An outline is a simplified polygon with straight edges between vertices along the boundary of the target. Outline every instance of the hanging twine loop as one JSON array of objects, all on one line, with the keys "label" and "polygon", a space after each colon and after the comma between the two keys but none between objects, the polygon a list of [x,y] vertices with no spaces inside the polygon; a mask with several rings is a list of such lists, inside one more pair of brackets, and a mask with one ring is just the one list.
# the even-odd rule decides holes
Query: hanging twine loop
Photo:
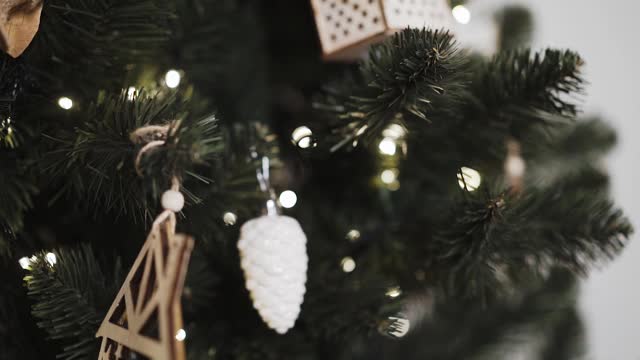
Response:
[{"label": "hanging twine loop", "polygon": [[[134,162],[134,166],[137,174],[142,177],[143,173],[140,166],[143,156],[148,153],[153,149],[157,148],[164,145],[169,134],[175,127],[174,122],[164,125],[150,125],[139,128],[133,131],[130,135],[130,140],[135,144],[145,144],[136,155]],[[171,185],[170,189],[164,192],[161,198],[161,204],[164,210],[154,221],[154,226],[158,225],[169,217],[183,209],[185,200],[183,195],[180,191],[180,179],[174,175],[171,179]]]},{"label": "hanging twine loop", "polygon": [[174,123],[173,122],[165,125],[150,125],[138,128],[131,133],[129,137],[134,144],[145,144],[138,153],[135,159],[134,164],[136,172],[139,176],[143,176],[141,167],[140,166],[143,155],[153,149],[164,145]]}]

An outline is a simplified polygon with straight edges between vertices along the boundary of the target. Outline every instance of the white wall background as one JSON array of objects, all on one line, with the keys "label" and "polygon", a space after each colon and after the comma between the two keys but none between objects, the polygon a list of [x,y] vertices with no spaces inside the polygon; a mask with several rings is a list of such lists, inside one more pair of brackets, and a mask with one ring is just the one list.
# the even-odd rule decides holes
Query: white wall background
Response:
[{"label": "white wall background", "polygon": [[[586,61],[585,76],[590,83],[584,101],[584,109],[587,114],[600,114],[617,129],[620,140],[615,152],[607,159],[612,178],[613,196],[626,212],[640,233],[640,7],[639,0],[470,0],[469,4],[472,14],[471,23],[461,27],[461,38],[484,48],[491,47],[492,39],[489,23],[493,10],[507,3],[523,3],[533,11],[535,20],[534,48],[553,47],[568,48],[578,51]],[[621,257],[603,268],[593,272],[582,288],[581,307],[587,326],[589,349],[587,360],[640,360],[640,243],[640,235],[631,240]]]}]

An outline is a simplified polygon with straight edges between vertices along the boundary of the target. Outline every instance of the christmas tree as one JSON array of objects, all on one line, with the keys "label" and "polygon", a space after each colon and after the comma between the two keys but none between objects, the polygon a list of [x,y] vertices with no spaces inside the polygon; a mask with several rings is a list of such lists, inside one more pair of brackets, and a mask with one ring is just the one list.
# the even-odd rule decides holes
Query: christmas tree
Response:
[{"label": "christmas tree", "polygon": [[[462,47],[447,27],[408,27],[376,37],[358,62],[334,62],[322,48],[321,7],[346,7],[375,24],[391,25],[363,9],[379,1],[126,0],[5,1],[1,21],[6,25],[23,15],[18,37],[0,25],[3,38],[0,71],[0,359],[188,358],[193,359],[512,359],[515,353],[534,359],[571,359],[583,353],[582,323],[575,305],[579,282],[592,267],[615,258],[634,229],[608,195],[608,177],[600,162],[616,141],[616,133],[598,118],[581,118],[578,98],[585,89],[581,56],[567,49],[527,49],[532,22],[527,10],[514,6],[497,13],[499,52],[488,58]],[[399,1],[408,13],[419,14],[419,2]],[[358,29],[361,23],[343,14],[345,22]],[[25,41],[28,28],[38,30],[32,41]]]}]

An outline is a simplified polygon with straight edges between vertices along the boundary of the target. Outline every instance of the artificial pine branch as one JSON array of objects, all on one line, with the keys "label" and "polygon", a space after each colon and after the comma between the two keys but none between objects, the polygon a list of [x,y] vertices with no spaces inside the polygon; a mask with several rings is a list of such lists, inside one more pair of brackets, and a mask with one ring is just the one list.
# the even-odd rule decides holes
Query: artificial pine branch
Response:
[{"label": "artificial pine branch", "polygon": [[[459,303],[460,299],[448,299],[433,305],[433,299],[422,299],[422,305],[432,309],[417,321],[412,321],[409,333],[399,341],[376,339],[367,344],[363,353],[350,358],[365,359],[386,359],[390,358],[450,360],[459,359],[502,359],[506,360],[511,359],[529,349],[534,351],[525,353],[537,359],[539,354],[535,346],[538,339],[543,339],[571,321],[578,322],[575,316],[576,311],[577,283],[574,275],[562,269],[553,269],[546,279],[533,282],[527,291],[522,291],[521,296],[504,300],[488,309],[477,302],[465,302]],[[579,337],[579,333],[576,331],[571,334],[563,334],[559,339],[567,339],[573,336]],[[354,354],[358,350],[352,346]]]},{"label": "artificial pine branch", "polygon": [[[528,258],[536,267],[550,263],[565,267],[580,275],[585,274],[593,266],[612,259],[620,252],[633,232],[633,227],[621,210],[616,208],[608,197],[606,190],[599,181],[600,173],[585,172],[574,178],[569,178],[542,189],[533,189],[521,198],[515,200],[504,213],[504,221],[496,230],[496,238],[504,240],[503,247],[511,253],[506,259],[519,259]],[[595,182],[589,181],[592,176],[597,177]]]},{"label": "artificial pine branch", "polygon": [[532,54],[530,50],[507,51],[500,53],[475,72],[470,90],[477,101],[472,101],[467,104],[469,108],[465,110],[469,116],[480,120],[482,125],[487,122],[501,128],[508,127],[513,136],[521,137],[528,128],[537,123],[547,123],[553,120],[566,122],[566,118],[572,119],[577,114],[577,106],[571,101],[573,96],[580,93],[584,82],[581,72],[583,62],[579,55],[571,51],[547,49],[543,52]]},{"label": "artificial pine branch", "polygon": [[265,27],[259,15],[258,3],[248,1],[220,1],[176,0],[175,11],[180,21],[175,25],[171,40],[174,57],[172,66],[178,66],[189,70],[187,77],[194,85],[198,92],[215,100],[216,108],[225,120],[237,124],[258,120],[264,121],[268,114],[268,103],[271,95],[267,86],[267,77],[265,39],[262,35]]},{"label": "artificial pine branch", "polygon": [[515,270],[542,274],[551,266],[565,267],[577,274],[585,274],[590,267],[612,258],[620,252],[633,230],[629,220],[625,218],[620,210],[615,208],[607,197],[601,182],[592,183],[588,178],[599,174],[582,173],[578,178],[565,180],[540,189],[528,189],[525,195],[500,195],[492,198],[481,194],[471,195],[440,225],[441,229],[429,244],[432,261],[431,268],[437,282],[448,294],[475,298],[490,301],[511,290],[516,282],[508,275]]},{"label": "artificial pine branch", "polygon": [[25,284],[28,290],[28,294],[34,303],[32,307],[32,315],[40,320],[37,325],[47,331],[50,339],[54,340],[62,345],[62,350],[56,357],[68,360],[92,358],[97,357],[99,342],[95,337],[96,332],[117,289],[118,284],[108,282],[91,249],[87,244],[77,249],[62,249],[55,251],[56,263],[49,262],[44,252],[37,255],[30,263],[29,275],[25,276]]},{"label": "artificial pine branch", "polygon": [[359,284],[359,279],[340,279],[343,275],[336,269],[330,282],[326,277],[331,276],[324,272],[324,279],[321,278],[319,273],[313,274],[309,282],[304,306],[314,310],[312,311],[303,311],[301,320],[307,325],[310,335],[316,338],[340,343],[346,339],[351,341],[376,332],[380,322],[385,319],[391,314],[395,314],[400,308],[400,302],[392,304],[385,294],[390,285],[389,282],[380,277],[366,286]]},{"label": "artificial pine branch", "polygon": [[0,255],[4,256],[11,253],[10,241],[14,239],[16,233],[22,229],[23,223],[23,217],[26,211],[32,208],[32,199],[38,190],[32,179],[29,168],[24,160],[12,149],[0,149],[0,188]]},{"label": "artificial pine branch", "polygon": [[[597,181],[597,173],[601,172],[602,156],[612,149],[618,140],[615,131],[601,120],[597,118],[590,118],[570,124],[555,127],[553,132],[544,127],[534,128],[522,142],[523,156],[528,165],[527,182],[536,187],[546,187],[567,177],[576,178],[580,177],[581,173],[593,174],[592,180]],[[586,180],[590,177],[582,177]],[[607,176],[602,172],[603,177]]]},{"label": "artificial pine branch", "polygon": [[[115,0],[53,0],[45,2],[42,14],[42,22],[33,48],[28,51],[29,60],[38,70],[44,79],[52,79],[65,84],[64,91],[69,92],[72,88],[76,91],[91,89],[90,96],[94,96],[96,87],[115,90],[121,87],[129,66],[144,60],[149,60],[161,52],[169,36],[168,24],[173,15],[165,8],[164,1],[145,0],[141,1]],[[77,74],[91,74],[91,84],[87,84],[88,77]],[[53,66],[57,71],[50,71]]]},{"label": "artificial pine branch", "polygon": [[588,348],[587,346],[584,325],[580,316],[580,312],[577,308],[561,313],[557,322],[546,331],[544,348],[540,352],[540,359],[575,360],[584,359]]},{"label": "artificial pine branch", "polygon": [[24,66],[21,60],[12,58],[3,52],[0,56],[0,191],[0,256],[5,256],[11,253],[9,242],[22,227],[23,217],[26,211],[32,207],[32,197],[37,191],[29,166],[30,150],[19,146],[29,133],[28,128],[21,123],[23,119],[16,110],[16,105],[23,89],[27,84]]},{"label": "artificial pine branch", "polygon": [[27,81],[22,60],[14,59],[4,53],[0,53],[0,149],[7,148],[16,148],[22,140],[20,117],[16,117],[15,104],[19,96]]},{"label": "artificial pine branch", "polygon": [[[523,349],[515,345],[523,345],[536,339],[543,337],[551,330],[566,323],[568,317],[574,316],[576,311],[577,283],[575,276],[569,272],[557,268],[552,269],[547,279],[541,284],[536,285],[534,290],[527,292],[523,298],[512,302],[508,301],[487,310],[477,308],[461,320],[458,314],[446,314],[453,317],[458,318],[460,322],[453,321],[454,327],[449,329],[449,335],[456,338],[458,346],[439,348],[443,352],[439,355],[431,354],[430,358],[455,359],[508,359]],[[468,330],[467,326],[462,325],[468,331],[456,331],[461,322],[466,322],[475,330]],[[447,336],[447,330],[440,336]],[[474,321],[469,318],[477,317]]]},{"label": "artificial pine branch", "polygon": [[400,116],[428,121],[430,111],[455,100],[465,77],[465,58],[458,48],[452,35],[447,32],[415,29],[406,29],[383,43],[372,47],[369,53],[369,58],[361,66],[358,73],[345,81],[327,89],[328,95],[324,103],[315,106],[335,113],[335,132],[340,136],[340,142],[332,148],[334,150],[355,140],[366,134],[378,134],[384,126]]},{"label": "artificial pine branch", "polygon": [[455,209],[430,242],[428,246],[431,257],[431,268],[438,287],[442,288],[446,294],[456,297],[470,297],[479,298],[484,303],[502,294],[499,276],[501,263],[495,261],[495,252],[502,250],[496,248],[496,241],[493,236],[493,229],[500,216],[500,212],[504,206],[504,200],[502,196],[491,199],[480,196],[467,199]]},{"label": "artificial pine branch", "polygon": [[[221,136],[218,131],[216,118],[212,116],[197,120],[175,109],[181,107],[174,97],[156,96],[152,98],[144,94],[131,99],[124,91],[119,95],[106,96],[90,106],[85,117],[79,118],[75,130],[48,136],[54,147],[44,159],[43,166],[47,173],[60,184],[61,192],[71,194],[80,199],[88,199],[87,205],[94,206],[96,211],[113,211],[137,218],[148,217],[155,212],[155,205],[163,191],[169,188],[169,181],[174,174],[185,181],[210,182],[209,174],[198,174],[197,166],[212,166],[216,158],[223,150]],[[143,126],[172,123],[165,145],[152,150],[142,158],[140,163],[143,179],[135,172],[134,160],[142,145],[135,145],[130,138],[131,132]],[[192,194],[192,201],[199,200]]]}]

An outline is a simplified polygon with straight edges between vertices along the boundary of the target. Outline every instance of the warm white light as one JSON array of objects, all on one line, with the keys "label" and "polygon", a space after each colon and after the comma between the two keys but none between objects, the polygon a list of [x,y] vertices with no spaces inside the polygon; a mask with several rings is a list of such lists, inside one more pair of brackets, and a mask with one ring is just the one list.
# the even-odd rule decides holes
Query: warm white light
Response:
[{"label": "warm white light", "polygon": [[383,171],[382,172],[380,176],[382,182],[386,184],[391,184],[395,182],[397,178],[397,176],[396,171],[395,171],[391,169],[387,169]]},{"label": "warm white light", "polygon": [[132,86],[127,89],[127,99],[129,100],[133,100],[135,96],[136,92],[136,88]]},{"label": "warm white light", "polygon": [[405,136],[406,132],[404,128],[401,125],[394,123],[392,124],[391,124],[385,129],[382,131],[383,136],[393,139],[399,139]]},{"label": "warm white light", "polygon": [[465,6],[461,5],[456,5],[452,10],[453,17],[460,23],[463,24],[467,24],[470,22],[471,14],[469,10]]},{"label": "warm white light", "polygon": [[301,126],[297,128],[292,132],[292,137],[293,143],[303,149],[308,148],[312,145],[312,137],[313,133],[307,126]]},{"label": "warm white light", "polygon": [[471,168],[466,167],[462,167],[460,172],[457,174],[459,186],[463,189],[466,189],[470,191],[474,191],[480,186],[481,182],[481,176],[479,172]]},{"label": "warm white light", "polygon": [[353,258],[346,256],[348,257],[344,257],[341,261],[341,265],[342,269],[345,273],[349,273],[353,271],[356,267],[356,264]]},{"label": "warm white light", "polygon": [[402,293],[401,289],[400,288],[396,286],[397,287],[393,287],[387,290],[386,295],[392,298],[395,298],[401,295]]},{"label": "warm white light", "polygon": [[23,257],[19,259],[19,263],[22,268],[25,269],[29,269],[30,265],[30,261],[29,258],[25,257]]},{"label": "warm white light", "polygon": [[184,341],[186,338],[186,331],[183,329],[179,329],[176,334],[175,337],[177,341]]},{"label": "warm white light", "polygon": [[395,142],[392,138],[386,137],[379,143],[379,147],[380,153],[391,156],[395,154],[396,152],[396,144]]},{"label": "warm white light", "polygon": [[165,76],[165,84],[170,88],[175,88],[179,85],[181,80],[181,76],[179,72],[176,70],[171,69],[167,72]]},{"label": "warm white light", "polygon": [[311,138],[309,137],[305,137],[298,142],[298,146],[301,148],[307,148],[311,146]]},{"label": "warm white light", "polygon": [[352,229],[347,233],[346,237],[348,240],[353,242],[358,240],[359,239],[361,235],[359,231],[356,229]]},{"label": "warm white light", "polygon": [[519,156],[509,155],[506,160],[505,165],[505,170],[508,175],[514,177],[523,177],[526,170],[526,164],[523,158]]},{"label": "warm white light", "polygon": [[399,338],[404,336],[409,332],[410,328],[410,322],[408,319],[397,317],[390,317],[387,319],[394,321],[394,322],[391,329],[389,330],[389,334],[395,337]]},{"label": "warm white light", "polygon": [[58,105],[63,109],[68,110],[72,108],[73,106],[73,102],[70,98],[66,97],[60,97],[58,100]]},{"label": "warm white light", "polygon": [[55,254],[51,252],[48,252],[45,257],[47,262],[52,266],[56,264],[57,263],[57,259]]},{"label": "warm white light", "polygon": [[279,197],[279,201],[282,207],[287,208],[292,208],[297,202],[297,196],[294,191],[288,190],[286,190],[281,193]]},{"label": "warm white light", "polygon": [[226,225],[230,226],[235,225],[235,224],[237,221],[237,215],[231,212],[225,212],[223,216],[223,220]]}]

